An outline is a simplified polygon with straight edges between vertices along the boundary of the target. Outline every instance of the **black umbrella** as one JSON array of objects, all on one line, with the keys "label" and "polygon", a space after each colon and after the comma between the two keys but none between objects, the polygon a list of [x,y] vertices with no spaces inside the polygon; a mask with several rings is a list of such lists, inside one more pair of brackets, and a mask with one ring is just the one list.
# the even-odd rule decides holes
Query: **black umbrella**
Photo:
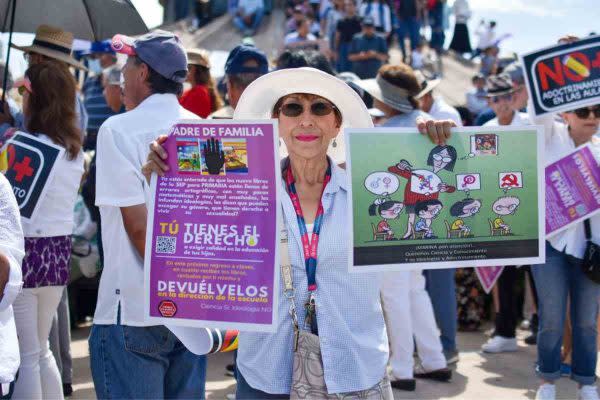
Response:
[{"label": "black umbrella", "polygon": [[109,38],[118,33],[129,35],[137,35],[145,33],[149,30],[130,0],[0,0],[0,14],[1,32],[9,32],[9,39],[3,89],[5,93],[10,55],[10,48],[13,32],[34,33],[39,25],[46,24],[59,27],[74,34],[75,38],[93,41],[102,40]]}]

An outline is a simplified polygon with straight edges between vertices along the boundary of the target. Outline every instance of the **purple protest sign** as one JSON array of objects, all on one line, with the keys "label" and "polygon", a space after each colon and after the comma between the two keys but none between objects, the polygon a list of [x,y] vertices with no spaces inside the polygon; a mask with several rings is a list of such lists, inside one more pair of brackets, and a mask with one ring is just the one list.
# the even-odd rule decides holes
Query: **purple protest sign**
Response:
[{"label": "purple protest sign", "polygon": [[164,146],[168,153],[169,171],[162,177],[153,177],[145,255],[146,319],[163,324],[255,331],[273,331],[279,283],[278,277],[279,209],[278,193],[280,178],[276,123],[269,121],[182,121],[173,127]]},{"label": "purple protest sign", "polygon": [[504,266],[493,266],[489,267],[483,267],[475,268],[475,270],[482,286],[487,295],[489,294],[502,272],[503,272]]},{"label": "purple protest sign", "polygon": [[600,169],[597,157],[589,144],[578,149],[559,160],[547,166],[545,170],[546,190],[546,232],[547,238],[597,213],[600,209]]}]

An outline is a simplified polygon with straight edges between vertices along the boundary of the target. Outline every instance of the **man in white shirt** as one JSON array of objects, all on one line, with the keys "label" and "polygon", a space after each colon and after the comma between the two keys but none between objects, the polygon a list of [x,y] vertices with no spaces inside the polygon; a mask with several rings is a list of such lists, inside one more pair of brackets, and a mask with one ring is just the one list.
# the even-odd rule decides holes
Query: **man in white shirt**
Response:
[{"label": "man in white shirt", "polygon": [[256,32],[264,15],[264,0],[239,0],[233,21],[234,25],[238,28],[243,35],[248,36],[253,36]]},{"label": "man in white shirt", "polygon": [[487,24],[482,20],[478,28],[476,29],[475,34],[478,38],[478,43],[476,49],[475,49],[471,58],[472,59],[478,56],[487,48],[491,46],[495,45],[496,35],[495,31],[496,23],[495,21],[491,21]]},{"label": "man in white shirt", "polygon": [[482,74],[478,73],[472,79],[473,88],[466,93],[466,103],[468,110],[473,114],[471,115],[476,116],[483,111],[488,108],[488,103],[486,98],[485,83],[485,78]]},{"label": "man in white shirt", "polygon": [[187,59],[185,50],[176,36],[169,32],[156,31],[142,36],[135,40],[121,35],[114,36],[112,43],[113,50],[129,56],[123,70],[125,103],[133,106],[132,111],[109,118],[99,129],[97,148],[97,168],[96,205],[100,208],[104,250],[104,268],[100,284],[98,300],[89,341],[92,373],[97,398],[204,398],[206,357],[194,355],[164,326],[154,326],[144,321],[144,259],[147,212],[148,187],[141,171],[151,141],[168,130],[179,119],[198,118],[178,105],[177,95],[181,93],[187,72]]},{"label": "man in white shirt", "polygon": [[436,120],[445,120],[449,119],[454,121],[459,127],[462,126],[462,120],[459,113],[456,109],[445,102],[441,96],[434,96],[434,89],[440,84],[441,80],[439,79],[427,80],[423,74],[419,71],[415,71],[416,76],[422,89],[420,93],[415,97],[419,102],[420,109],[429,114]]}]

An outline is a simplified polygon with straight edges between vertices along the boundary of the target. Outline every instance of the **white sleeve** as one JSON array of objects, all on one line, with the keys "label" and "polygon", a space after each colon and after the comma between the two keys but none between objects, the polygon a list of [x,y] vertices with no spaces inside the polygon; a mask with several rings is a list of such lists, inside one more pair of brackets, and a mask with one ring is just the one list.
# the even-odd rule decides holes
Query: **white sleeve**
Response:
[{"label": "white sleeve", "polygon": [[141,172],[141,167],[134,163],[135,143],[132,141],[116,144],[115,134],[105,122],[100,128],[97,140],[96,171],[96,206],[103,206],[128,207],[145,203],[144,188],[144,178]]},{"label": "white sleeve", "polygon": [[553,136],[555,133],[555,128],[556,124],[555,119],[555,113],[549,113],[539,116],[535,115],[534,107],[533,103],[531,99],[528,99],[527,110],[531,125],[539,125],[543,126],[544,130],[545,143],[547,144],[551,141]]},{"label": "white sleeve", "polygon": [[10,184],[2,174],[0,174],[0,252],[8,258],[10,269],[8,282],[4,290],[4,293],[0,293],[0,312],[6,310],[13,302],[21,290],[22,282],[21,262],[24,256],[24,240],[19,209],[13,194]]}]

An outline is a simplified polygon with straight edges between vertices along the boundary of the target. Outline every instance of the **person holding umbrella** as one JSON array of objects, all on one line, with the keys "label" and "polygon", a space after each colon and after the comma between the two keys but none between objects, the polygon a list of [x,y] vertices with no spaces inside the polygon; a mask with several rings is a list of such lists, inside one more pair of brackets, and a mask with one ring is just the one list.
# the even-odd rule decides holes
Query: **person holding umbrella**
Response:
[{"label": "person holding umbrella", "polygon": [[[24,55],[30,66],[46,61],[54,62],[60,67],[68,70],[71,66],[78,69],[86,70],[85,66],[72,57],[72,52],[74,37],[72,33],[63,30],[59,28],[48,25],[40,25],[36,31],[35,37],[31,45],[27,46],[19,46],[11,43],[11,47],[23,51]],[[9,109],[8,103],[4,102],[4,112],[0,114],[0,136],[10,127],[15,127],[20,130],[24,128],[23,115],[21,111],[14,109]],[[86,131],[88,119],[87,112],[79,97],[75,94],[75,110],[77,114],[77,125],[83,137]]]}]

